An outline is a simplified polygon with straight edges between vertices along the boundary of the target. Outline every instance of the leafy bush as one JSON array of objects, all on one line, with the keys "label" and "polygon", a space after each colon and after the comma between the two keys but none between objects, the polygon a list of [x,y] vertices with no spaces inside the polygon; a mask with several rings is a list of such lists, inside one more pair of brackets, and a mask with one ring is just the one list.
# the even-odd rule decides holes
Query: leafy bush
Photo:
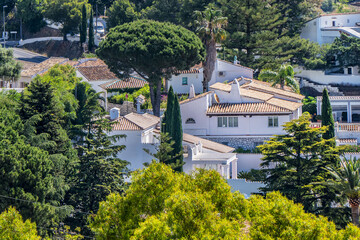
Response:
[{"label": "leafy bush", "polygon": [[332,12],[334,10],[333,5],[333,0],[325,0],[322,2],[321,9],[325,12]]},{"label": "leafy bush", "polygon": [[90,226],[96,235],[96,239],[157,239],[161,240],[170,239],[259,239],[275,240],[310,239],[314,240],[331,239],[335,240],[356,239],[360,236],[360,229],[351,224],[343,230],[337,230],[335,224],[324,217],[319,217],[305,212],[301,204],[297,204],[283,196],[278,192],[269,193],[266,198],[254,195],[247,200],[238,192],[232,193],[229,186],[217,171],[200,169],[191,175],[187,175],[173,172],[170,167],[160,163],[153,162],[149,167],[134,172],[131,185],[124,195],[116,194],[110,194],[105,201],[100,203],[99,211],[93,217],[90,222]]}]

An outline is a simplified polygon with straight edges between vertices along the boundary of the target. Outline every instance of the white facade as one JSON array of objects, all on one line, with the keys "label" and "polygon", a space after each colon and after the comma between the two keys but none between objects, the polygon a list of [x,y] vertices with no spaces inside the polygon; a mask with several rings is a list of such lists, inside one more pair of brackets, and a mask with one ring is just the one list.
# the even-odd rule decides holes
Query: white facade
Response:
[{"label": "white facade", "polygon": [[117,141],[114,145],[125,145],[126,147],[125,149],[117,154],[117,157],[130,163],[128,167],[132,171],[143,168],[145,163],[151,163],[153,157],[144,151],[143,149],[148,149],[152,153],[156,152],[155,145],[149,143],[154,142],[149,140],[153,137],[148,135],[152,133],[153,128],[150,128],[146,130],[130,131],[112,131],[110,135],[126,134],[126,138],[122,138]]},{"label": "white facade", "polygon": [[[209,86],[217,82],[233,81],[236,78],[244,77],[245,78],[253,78],[253,70],[249,68],[236,64],[217,59],[214,72],[213,73],[212,79],[209,84]],[[181,94],[188,93],[191,85],[194,85],[195,93],[202,93],[203,91],[202,80],[203,82],[203,69],[201,68],[196,70],[190,71],[192,73],[182,73],[178,75],[173,75],[172,78],[167,81],[167,90],[171,85],[176,93]]]},{"label": "white facade", "polygon": [[[279,134],[284,134],[283,125],[293,119],[297,119],[302,114],[301,109],[301,102],[302,96],[282,90],[263,85],[258,81],[254,80],[249,83],[241,85],[236,80],[231,84],[216,84],[210,87],[213,91],[199,95],[191,99],[188,99],[180,103],[183,131],[186,133],[203,137],[215,141],[228,144],[232,147],[242,147],[250,149],[257,145],[262,143],[271,136]],[[250,142],[246,147],[242,146],[244,141]],[[251,89],[263,88],[263,92]],[[270,94],[271,89],[275,91]]]},{"label": "white facade", "polygon": [[300,35],[300,37],[311,40],[311,41],[316,42],[320,44],[332,43],[336,37],[339,37],[341,32],[345,33],[351,36],[360,37],[359,31],[360,27],[356,24],[360,23],[360,13],[347,13],[343,14],[334,14],[324,15],[307,22]]},{"label": "white facade", "polygon": [[[359,86],[360,84],[360,79],[359,68],[355,66],[356,67],[349,67],[344,69],[344,74],[326,74],[324,71],[320,70],[307,70],[300,68],[295,69],[296,73],[295,75],[296,77],[308,79],[315,83],[327,85],[331,84],[335,84],[342,85],[346,84]],[[351,68],[351,71],[349,71],[349,68]],[[351,74],[348,73],[351,72]]]}]

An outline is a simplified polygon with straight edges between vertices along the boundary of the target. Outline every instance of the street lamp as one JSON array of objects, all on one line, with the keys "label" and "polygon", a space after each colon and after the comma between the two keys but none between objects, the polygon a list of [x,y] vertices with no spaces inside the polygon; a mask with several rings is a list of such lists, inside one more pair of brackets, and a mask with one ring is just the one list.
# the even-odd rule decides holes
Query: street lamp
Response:
[{"label": "street lamp", "polygon": [[4,45],[4,49],[5,47],[5,43],[6,45],[5,38],[5,9],[7,6],[8,5],[4,5],[3,8],[3,14],[4,28],[3,37]]}]

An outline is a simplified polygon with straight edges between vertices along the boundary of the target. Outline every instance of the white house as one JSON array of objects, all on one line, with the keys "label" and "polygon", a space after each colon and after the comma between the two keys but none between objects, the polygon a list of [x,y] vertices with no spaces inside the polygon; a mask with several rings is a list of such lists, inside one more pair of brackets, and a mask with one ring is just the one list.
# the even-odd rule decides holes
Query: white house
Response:
[{"label": "white house", "polygon": [[[338,145],[357,145],[360,141],[360,96],[331,96],[329,97],[335,123],[335,134]],[[321,116],[322,100],[321,96],[317,98],[317,114]],[[313,123],[312,125],[315,127],[320,127],[322,123]]]},{"label": "white house", "polygon": [[212,91],[195,96],[191,94],[189,99],[180,102],[180,105],[184,132],[221,143],[236,148],[241,147],[245,149],[251,149],[269,139],[271,136],[284,133],[282,126],[284,123],[297,118],[302,114],[301,103],[303,96],[293,92],[273,87],[268,83],[250,79],[240,78],[228,84],[220,83],[213,84],[210,88]]},{"label": "white house", "polygon": [[[175,92],[179,94],[189,93],[189,86],[194,85],[196,93],[202,93],[203,91],[202,80],[203,82],[203,69],[201,64],[195,66],[188,70],[179,72],[178,75],[173,75],[172,78],[166,81],[167,90],[172,86]],[[219,59],[217,59],[214,72],[213,73],[212,79],[209,84],[209,86],[217,82],[233,81],[236,78],[244,77],[247,78],[253,78],[253,69]]]},{"label": "white house", "polygon": [[[110,110],[110,119],[115,122],[112,131],[109,135],[126,135],[126,138],[119,139],[115,144],[120,145],[124,145],[127,147],[117,155],[119,158],[131,162],[129,167],[131,171],[143,168],[145,163],[150,163],[154,157],[147,153],[143,149],[148,149],[152,153],[156,153],[156,147],[159,143],[158,138],[160,132],[157,128],[160,123],[160,118],[147,113],[143,114],[131,113],[124,116],[119,116],[119,110],[115,108]],[[237,158],[233,148],[211,141],[187,134],[183,134],[184,158],[185,165],[183,167],[184,173],[189,173],[197,168],[214,169],[218,171],[223,176],[228,179],[237,177]]]},{"label": "white house", "polygon": [[336,37],[339,37],[341,33],[360,38],[360,13],[338,13],[334,14],[328,14],[322,15],[311,20],[307,22],[300,35],[300,37],[319,43],[320,45],[328,43],[332,43]]}]

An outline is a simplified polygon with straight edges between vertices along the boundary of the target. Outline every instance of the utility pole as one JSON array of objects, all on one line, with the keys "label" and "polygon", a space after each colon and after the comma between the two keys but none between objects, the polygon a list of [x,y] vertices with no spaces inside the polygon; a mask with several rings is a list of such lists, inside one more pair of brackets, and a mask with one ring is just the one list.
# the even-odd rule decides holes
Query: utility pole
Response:
[{"label": "utility pole", "polygon": [[6,30],[5,32],[5,8],[8,6],[6,5],[4,6],[3,7],[3,14],[4,28],[3,37],[4,47],[4,49],[6,45],[5,34]]}]

